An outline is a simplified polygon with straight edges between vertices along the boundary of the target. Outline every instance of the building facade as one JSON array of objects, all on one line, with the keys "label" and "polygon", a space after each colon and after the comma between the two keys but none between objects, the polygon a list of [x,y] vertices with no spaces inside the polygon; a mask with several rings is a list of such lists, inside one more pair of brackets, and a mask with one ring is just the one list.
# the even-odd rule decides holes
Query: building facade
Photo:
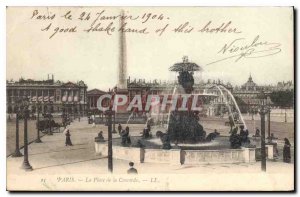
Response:
[{"label": "building facade", "polygon": [[[264,92],[267,96],[271,93],[271,89],[263,86],[259,86],[254,82],[252,77],[251,74],[250,75],[246,83],[239,87],[236,87],[233,91],[233,93],[238,100],[240,101],[239,103],[241,107],[243,112],[249,111],[250,109],[258,107],[261,103],[261,100],[259,96],[261,93],[261,91],[265,91]],[[269,97],[267,97],[268,99],[268,101],[270,101]]]},{"label": "building facade", "polygon": [[241,86],[240,87],[236,86],[233,90],[233,92],[232,92],[236,98],[240,101],[239,104],[240,108],[242,108],[244,112],[258,111],[258,109],[261,104],[261,100],[260,95],[263,91],[265,95],[267,99],[266,101],[272,108],[274,104],[270,98],[270,96],[272,92],[281,91],[286,91],[286,90],[290,91],[294,89],[294,86],[292,81],[282,82],[278,82],[277,84],[273,85],[257,85],[250,74],[248,81]]},{"label": "building facade", "polygon": [[16,113],[20,106],[19,105],[22,100],[26,99],[29,103],[30,108],[34,114],[38,106],[43,113],[49,112],[54,113],[59,113],[65,111],[69,113],[84,114],[87,109],[87,86],[82,80],[76,83],[70,82],[64,83],[60,81],[55,81],[52,75],[52,79],[42,80],[40,81],[29,79],[26,80],[22,78],[18,81],[7,81],[6,83],[7,113]]},{"label": "building facade", "polygon": [[97,102],[100,96],[105,95],[103,94],[107,94],[106,92],[98,89],[92,89],[87,92],[87,96],[88,110],[91,112],[96,112],[97,110]]}]

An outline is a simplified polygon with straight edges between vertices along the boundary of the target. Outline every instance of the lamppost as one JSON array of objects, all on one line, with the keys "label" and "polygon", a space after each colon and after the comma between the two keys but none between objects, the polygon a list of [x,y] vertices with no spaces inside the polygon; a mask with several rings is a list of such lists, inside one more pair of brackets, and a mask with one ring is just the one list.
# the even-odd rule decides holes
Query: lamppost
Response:
[{"label": "lamppost", "polygon": [[271,127],[270,123],[271,119],[271,110],[269,105],[268,108],[268,138],[270,142],[271,140],[271,131],[270,127]]},{"label": "lamppost", "polygon": [[[22,166],[23,169],[27,171],[31,171],[32,169],[32,167],[29,162],[28,157],[28,135],[27,128],[28,130],[27,121],[29,115],[28,102],[25,98],[23,104],[23,109],[24,125],[24,158]],[[27,96],[26,98],[28,99]]]},{"label": "lamppost", "polygon": [[285,123],[287,123],[287,108],[285,106]]},{"label": "lamppost", "polygon": [[75,121],[76,118],[75,113],[75,103],[73,103],[73,120]]},{"label": "lamppost", "polygon": [[112,157],[113,159],[112,143],[112,118],[113,112],[110,108],[107,112],[108,118],[108,169],[112,174],[113,170],[113,161]]},{"label": "lamppost", "polygon": [[261,108],[259,113],[261,117],[261,170],[265,172],[266,170],[266,155],[265,132],[265,115],[268,113],[269,109],[265,106],[266,102],[266,96],[264,92],[262,91],[260,95],[261,103]]},{"label": "lamppost", "polygon": [[251,110],[252,121],[253,119],[254,121],[254,107],[252,105]]},{"label": "lamppost", "polygon": [[[13,157],[20,157],[24,155],[20,152],[19,145],[19,108],[18,110],[19,106],[15,106],[17,107],[16,114],[16,146],[15,151],[12,156]],[[21,102],[20,99],[19,101]]]},{"label": "lamppost", "polygon": [[61,108],[62,112],[61,116],[62,120],[62,125],[65,126],[64,121],[64,103],[62,103],[62,107]]},{"label": "lamppost", "polygon": [[50,121],[52,121],[51,106],[49,106],[48,111],[46,115],[46,118],[48,118],[48,124],[49,128],[48,129],[48,133],[46,134],[50,135],[53,135],[52,130],[52,125],[51,127],[52,122]]},{"label": "lamppost", "polygon": [[[112,110],[113,119],[113,126],[112,133],[117,133],[117,132],[115,128],[116,116],[116,110]],[[113,94],[112,97],[113,98],[115,98],[116,92],[115,93],[116,89],[112,94]],[[112,109],[112,107],[110,108]]]},{"label": "lamppost", "polygon": [[36,106],[37,114],[37,125],[36,123],[37,127],[37,140],[36,138],[35,143],[42,143],[41,139],[40,138],[40,129],[39,131],[40,126],[39,128],[40,124],[39,125],[40,121],[39,123],[40,108],[40,104],[41,103],[37,102],[37,108]]},{"label": "lamppost", "polygon": [[116,116],[116,111],[112,111],[113,115],[113,123],[112,127],[113,125],[112,133],[117,133],[116,128],[115,130]]}]

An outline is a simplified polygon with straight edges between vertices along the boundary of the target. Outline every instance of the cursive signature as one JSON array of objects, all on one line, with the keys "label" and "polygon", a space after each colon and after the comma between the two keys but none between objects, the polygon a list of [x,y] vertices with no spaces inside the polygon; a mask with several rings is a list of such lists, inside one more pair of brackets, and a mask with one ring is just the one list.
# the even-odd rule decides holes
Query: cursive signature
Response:
[{"label": "cursive signature", "polygon": [[252,42],[245,44],[245,42],[246,38],[240,38],[236,39],[229,43],[223,44],[222,48],[216,53],[226,55],[226,57],[212,62],[211,63],[205,65],[210,65],[216,63],[226,60],[230,59],[234,59],[234,62],[238,62],[240,60],[244,58],[258,58],[270,56],[277,54],[281,52],[281,47],[280,49],[281,44],[279,43],[264,41],[260,41],[259,39],[259,35],[257,35],[252,41]]}]

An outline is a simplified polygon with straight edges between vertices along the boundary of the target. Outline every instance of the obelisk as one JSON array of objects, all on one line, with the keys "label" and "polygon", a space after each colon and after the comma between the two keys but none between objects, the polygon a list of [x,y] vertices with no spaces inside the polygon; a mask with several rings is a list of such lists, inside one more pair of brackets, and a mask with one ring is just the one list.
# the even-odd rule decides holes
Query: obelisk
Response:
[{"label": "obelisk", "polygon": [[[118,89],[127,89],[127,71],[126,52],[126,38],[125,34],[120,27],[119,36],[119,75],[118,86],[117,84]],[[124,10],[121,10],[120,19],[120,26],[121,28],[124,24]]]}]

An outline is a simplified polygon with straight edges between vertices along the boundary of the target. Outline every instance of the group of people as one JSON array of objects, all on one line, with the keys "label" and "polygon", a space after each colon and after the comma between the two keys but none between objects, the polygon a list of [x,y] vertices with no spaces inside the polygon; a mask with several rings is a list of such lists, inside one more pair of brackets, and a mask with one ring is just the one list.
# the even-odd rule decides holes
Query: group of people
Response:
[{"label": "group of people", "polygon": [[[237,131],[237,128],[234,128],[231,132],[230,140],[231,146],[231,148],[238,148],[245,145],[250,144],[250,141],[248,137],[249,133],[247,129],[245,131],[244,126],[240,126],[240,132],[238,135]],[[284,138],[283,157],[283,162],[288,163],[292,162],[291,161],[291,145],[290,141],[286,138]],[[275,154],[278,155],[277,143],[273,141],[279,138],[274,136],[274,133],[270,133],[272,134],[268,137],[267,136],[268,142],[276,145],[275,150],[276,151]],[[255,136],[254,134],[253,137],[261,137],[260,129],[256,128]]]}]

